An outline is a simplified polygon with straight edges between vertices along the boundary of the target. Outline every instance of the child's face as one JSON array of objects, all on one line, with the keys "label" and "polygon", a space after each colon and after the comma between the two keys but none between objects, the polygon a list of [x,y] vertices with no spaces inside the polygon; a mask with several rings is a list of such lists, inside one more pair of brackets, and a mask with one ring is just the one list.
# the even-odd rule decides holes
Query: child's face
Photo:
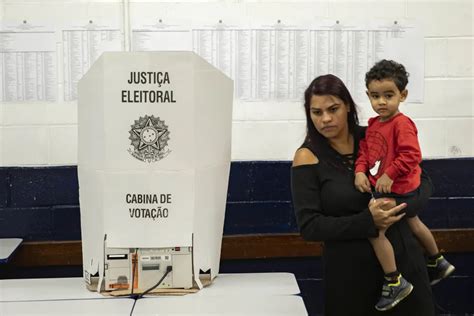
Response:
[{"label": "child's face", "polygon": [[385,121],[390,119],[395,115],[399,113],[399,104],[405,100],[407,96],[408,92],[406,89],[400,92],[393,80],[389,79],[383,79],[382,81],[374,80],[369,83],[367,93],[373,109],[380,117],[381,121]]}]

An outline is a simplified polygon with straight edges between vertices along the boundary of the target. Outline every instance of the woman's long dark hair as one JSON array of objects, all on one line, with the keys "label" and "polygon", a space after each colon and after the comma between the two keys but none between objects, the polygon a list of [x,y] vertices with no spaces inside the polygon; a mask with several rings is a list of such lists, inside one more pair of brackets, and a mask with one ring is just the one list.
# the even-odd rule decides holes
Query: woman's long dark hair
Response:
[{"label": "woman's long dark hair", "polygon": [[356,105],[350,93],[342,81],[336,76],[331,74],[327,74],[314,79],[305,91],[304,96],[304,104],[307,126],[307,132],[303,146],[308,147],[315,153],[318,158],[325,158],[331,161],[335,161],[335,151],[330,146],[326,138],[317,131],[311,118],[310,107],[311,99],[313,95],[330,95],[340,98],[347,106],[348,104],[350,110],[347,117],[349,132],[354,135],[359,123]]}]

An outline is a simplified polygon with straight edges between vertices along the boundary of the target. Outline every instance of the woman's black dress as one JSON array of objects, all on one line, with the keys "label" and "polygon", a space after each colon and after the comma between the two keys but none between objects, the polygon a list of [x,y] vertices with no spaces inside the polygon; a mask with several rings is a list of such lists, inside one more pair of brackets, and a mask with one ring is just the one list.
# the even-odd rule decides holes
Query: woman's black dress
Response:
[{"label": "woman's black dress", "polygon": [[[405,219],[394,224],[387,230],[386,235],[394,249],[398,269],[407,280],[413,284],[414,288],[412,293],[391,311],[377,312],[374,307],[381,293],[383,278],[383,272],[368,238],[377,236],[377,231],[367,206],[371,195],[358,192],[354,186],[354,175],[351,168],[341,169],[321,160],[317,164],[292,167],[292,188],[293,200],[298,226],[304,239],[312,241],[324,241],[323,261],[324,273],[325,315],[352,316],[388,315],[419,316],[434,316],[434,305],[422,249],[412,233]],[[412,212],[418,210],[424,206],[432,192],[431,180],[422,174],[422,183],[417,195],[410,200],[406,212]],[[360,137],[355,137],[356,144],[365,130],[359,130]]]}]

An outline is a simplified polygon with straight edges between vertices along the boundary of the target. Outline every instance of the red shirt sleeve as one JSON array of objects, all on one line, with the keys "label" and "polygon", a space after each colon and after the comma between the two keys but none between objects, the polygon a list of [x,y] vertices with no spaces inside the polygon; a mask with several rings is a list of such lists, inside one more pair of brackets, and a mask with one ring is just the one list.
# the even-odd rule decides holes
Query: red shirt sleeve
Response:
[{"label": "red shirt sleeve", "polygon": [[[364,139],[360,140],[359,144],[359,148],[358,155],[355,165],[355,169],[354,173],[362,172],[366,174],[369,169],[368,154],[368,149],[366,140]],[[374,118],[370,118],[368,124],[368,130],[371,125],[374,120]],[[367,134],[367,129],[366,132]]]},{"label": "red shirt sleeve", "polygon": [[407,117],[404,117],[405,119],[397,121],[394,133],[395,139],[395,152],[397,153],[395,158],[390,165],[386,168],[385,172],[389,178],[393,180],[410,172],[418,166],[422,159],[421,151],[419,146],[416,127],[413,121]]},{"label": "red shirt sleeve", "polygon": [[368,171],[367,146],[365,139],[362,139],[359,143],[359,148],[358,157],[355,164],[355,173],[361,172],[365,173]]}]

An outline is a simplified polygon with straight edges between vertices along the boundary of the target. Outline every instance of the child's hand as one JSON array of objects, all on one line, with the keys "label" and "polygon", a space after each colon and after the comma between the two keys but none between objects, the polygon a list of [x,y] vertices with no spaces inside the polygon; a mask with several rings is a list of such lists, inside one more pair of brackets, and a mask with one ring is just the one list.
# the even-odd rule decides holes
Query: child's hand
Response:
[{"label": "child's hand", "polygon": [[391,179],[384,173],[377,181],[376,183],[375,190],[380,193],[391,193],[391,187],[393,183],[393,180]]},{"label": "child's hand", "polygon": [[367,177],[365,173],[361,172],[357,172],[355,175],[355,186],[359,191],[363,193],[366,192],[370,193],[371,192],[369,179]]}]

